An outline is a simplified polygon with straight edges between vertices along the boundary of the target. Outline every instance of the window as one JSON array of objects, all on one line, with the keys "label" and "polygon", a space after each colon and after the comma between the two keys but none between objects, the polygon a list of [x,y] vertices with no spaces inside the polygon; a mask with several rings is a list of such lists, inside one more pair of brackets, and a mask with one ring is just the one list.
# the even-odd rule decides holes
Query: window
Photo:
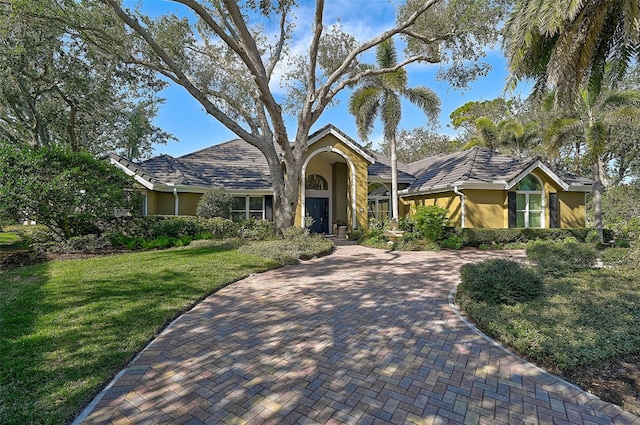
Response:
[{"label": "window", "polygon": [[516,186],[516,227],[523,228],[540,228],[544,227],[544,217],[543,194],[542,185],[538,179],[532,175],[528,175],[519,182]]},{"label": "window", "polygon": [[249,196],[242,196],[240,197],[234,197],[232,208],[232,217],[235,219],[247,219],[252,218],[260,220],[264,218],[264,197],[260,196],[259,197]]},{"label": "window", "polygon": [[328,190],[328,183],[326,179],[320,175],[316,174],[313,174],[306,177],[305,182],[305,189],[312,190]]},{"label": "window", "polygon": [[375,183],[370,185],[369,184],[368,205],[368,215],[370,219],[373,218],[380,220],[391,217],[391,199],[390,192],[387,186],[381,183]]}]

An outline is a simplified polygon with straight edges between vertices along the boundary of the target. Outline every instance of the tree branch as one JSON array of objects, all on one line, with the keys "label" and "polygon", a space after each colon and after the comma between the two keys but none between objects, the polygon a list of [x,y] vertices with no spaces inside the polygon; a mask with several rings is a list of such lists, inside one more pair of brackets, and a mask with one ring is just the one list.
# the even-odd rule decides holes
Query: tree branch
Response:
[{"label": "tree branch", "polygon": [[169,76],[169,72],[160,72],[183,87],[197,100],[202,104],[207,112],[240,137],[251,144],[257,145],[260,139],[255,135],[248,132],[244,129],[217,107],[205,96],[203,92],[196,87],[169,55],[157,42],[151,34],[144,28],[140,24],[135,18],[131,16],[122,9],[116,0],[100,0],[105,4],[112,8],[119,18],[145,40],[154,52],[167,66],[169,71],[175,75]]},{"label": "tree branch", "polygon": [[274,53],[267,67],[267,76],[270,81],[275,68],[280,60],[286,38],[286,26],[287,10],[283,10],[280,20],[279,29],[280,32],[278,41],[275,48]]}]

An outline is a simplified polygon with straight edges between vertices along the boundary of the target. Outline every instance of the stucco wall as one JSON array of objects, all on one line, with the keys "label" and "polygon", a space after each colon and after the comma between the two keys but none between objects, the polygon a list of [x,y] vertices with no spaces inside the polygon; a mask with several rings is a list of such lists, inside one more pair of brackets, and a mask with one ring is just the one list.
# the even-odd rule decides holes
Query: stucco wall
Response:
[{"label": "stucco wall", "polygon": [[333,174],[332,188],[333,194],[332,215],[334,222],[340,221],[346,223],[348,222],[348,213],[349,207],[347,199],[349,186],[349,176],[348,165],[345,163],[334,163],[332,168]]},{"label": "stucco wall", "polygon": [[505,191],[480,190],[463,190],[466,197],[465,206],[466,213],[465,226],[469,228],[504,228],[508,227],[507,203],[507,196]]},{"label": "stucco wall", "polygon": [[175,210],[174,197],[173,193],[155,192],[156,196],[155,203],[155,212],[152,214],[161,215],[175,215]]},{"label": "stucco wall", "polygon": [[189,215],[194,216],[196,215],[197,205],[202,195],[198,193],[179,193],[179,215]]},{"label": "stucco wall", "polygon": [[582,228],[586,226],[585,217],[585,193],[579,192],[561,192],[558,194],[560,214],[560,228]]}]

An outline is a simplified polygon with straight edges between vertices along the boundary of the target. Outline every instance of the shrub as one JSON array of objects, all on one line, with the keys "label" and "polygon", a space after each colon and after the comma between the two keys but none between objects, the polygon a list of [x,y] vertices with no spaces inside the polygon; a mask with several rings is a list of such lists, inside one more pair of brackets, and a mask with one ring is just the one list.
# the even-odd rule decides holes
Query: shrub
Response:
[{"label": "shrub", "polygon": [[568,273],[573,272],[593,266],[596,257],[593,245],[579,243],[569,240],[565,242],[541,241],[533,241],[528,244],[526,250],[527,256],[543,274],[560,276]]},{"label": "shrub", "polygon": [[367,229],[359,243],[365,246],[376,248],[388,248],[388,240],[384,235],[384,231],[388,228],[389,224],[389,220],[380,220],[373,218],[371,218]]},{"label": "shrub", "polygon": [[609,266],[622,265],[626,264],[630,251],[628,248],[609,248],[599,252],[599,256],[603,263]]},{"label": "shrub", "polygon": [[361,229],[355,229],[353,230],[347,231],[346,236],[348,240],[351,240],[359,242],[363,239],[364,233]]},{"label": "shrub", "polygon": [[441,247],[437,242],[425,239],[417,238],[410,238],[405,239],[403,236],[398,242],[395,249],[402,251],[439,251]]},{"label": "shrub", "polygon": [[219,217],[222,218],[231,218],[231,212],[233,204],[233,196],[222,189],[218,188],[214,188],[204,193],[200,199],[197,206],[196,214],[198,217],[209,218]]},{"label": "shrub", "polygon": [[275,232],[273,223],[269,221],[250,219],[248,220],[243,220],[238,223],[238,236],[245,239],[258,240],[263,240],[272,238],[275,236]]},{"label": "shrub", "polygon": [[106,236],[91,234],[87,235],[74,237],[67,240],[52,244],[44,244],[43,249],[50,252],[63,253],[93,253],[100,252],[112,247],[110,240]]},{"label": "shrub", "polygon": [[52,146],[45,149],[38,149],[24,145],[0,142],[0,215],[23,216],[47,227],[61,239],[68,239],[72,237],[96,232],[96,221],[113,217],[115,210],[135,211],[140,206],[140,199],[137,193],[133,191],[134,180],[117,169],[107,162],[95,158],[89,153],[79,153]]},{"label": "shrub", "polygon": [[441,241],[445,232],[445,227],[449,225],[450,223],[447,217],[449,211],[445,208],[435,205],[430,205],[428,206],[418,206],[415,214],[411,217],[414,224],[415,222],[415,227],[424,238],[434,241]]},{"label": "shrub", "polygon": [[154,222],[150,230],[152,234],[150,236],[151,238],[166,237],[171,237],[178,238],[185,236],[194,235],[203,231],[204,228],[197,218],[193,217],[188,217],[176,216],[174,217],[168,217]]},{"label": "shrub", "polygon": [[540,276],[531,269],[511,260],[503,259],[491,259],[478,263],[470,263],[461,267],[461,283],[458,289],[459,293],[467,296],[474,300],[495,304],[513,304],[532,300],[542,295],[544,291],[543,281]]},{"label": "shrub", "polygon": [[31,225],[27,226],[17,226],[14,228],[14,232],[29,244],[40,243],[48,243],[53,242],[59,239],[57,235],[45,227],[40,225]]},{"label": "shrub", "polygon": [[600,238],[598,232],[595,230],[590,230],[585,238],[585,242],[589,243],[596,244],[600,242]]},{"label": "shrub", "polygon": [[462,248],[464,240],[463,240],[462,236],[453,234],[444,239],[440,242],[440,246],[445,249],[451,249],[458,250]]},{"label": "shrub", "polygon": [[284,231],[285,236],[281,239],[252,242],[239,248],[239,252],[257,255],[262,257],[271,259],[283,265],[296,264],[300,260],[307,260],[311,258],[328,254],[333,250],[333,243],[320,235],[308,234],[302,229],[291,228]]},{"label": "shrub", "polygon": [[[580,242],[584,241],[591,230],[586,228],[570,229],[534,229],[530,228],[504,229],[476,228],[465,228],[463,229],[456,229],[463,237],[465,246],[472,246],[477,247],[481,245],[490,245],[495,244],[504,245],[516,243],[523,243],[534,240],[561,240],[569,237],[573,237]],[[610,237],[612,233],[605,229],[605,238]]]}]

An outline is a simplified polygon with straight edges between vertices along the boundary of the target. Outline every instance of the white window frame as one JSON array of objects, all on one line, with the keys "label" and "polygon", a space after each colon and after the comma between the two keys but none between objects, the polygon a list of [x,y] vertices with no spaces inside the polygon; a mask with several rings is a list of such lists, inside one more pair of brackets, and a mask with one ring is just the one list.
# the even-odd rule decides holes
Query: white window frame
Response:
[{"label": "white window frame", "polygon": [[[249,220],[251,216],[251,213],[260,212],[261,214],[260,218],[256,218],[261,220],[265,220],[265,195],[235,195],[234,198],[244,198],[244,210],[236,209],[232,209],[232,217],[236,217],[236,214],[240,213],[244,213],[243,219]],[[261,210],[254,209],[250,209],[250,198],[261,198],[262,202],[261,206]]]},{"label": "white window frame", "polygon": [[[525,195],[525,210],[517,209],[517,196],[516,199],[516,217],[518,212],[523,212],[525,221],[525,228],[530,228],[530,224],[529,221],[531,213],[540,213],[540,224],[542,229],[546,228],[545,218],[546,216],[546,202],[545,198],[544,185],[540,179],[533,174],[527,175],[535,178],[543,189],[542,191],[535,191],[515,190],[516,194],[521,194]],[[529,196],[530,194],[535,195],[541,195],[541,210],[531,210]]]},{"label": "white window frame", "polygon": [[[389,195],[368,195],[368,201],[367,205],[368,207],[370,202],[375,202],[375,211],[368,210],[368,219],[374,218],[377,220],[386,219],[390,219],[392,215],[393,207],[392,203],[391,190],[385,183],[378,183],[386,188]],[[387,212],[387,217],[379,217],[379,203],[384,200],[389,201],[389,208]],[[368,186],[370,186],[377,183],[373,183]]]}]

